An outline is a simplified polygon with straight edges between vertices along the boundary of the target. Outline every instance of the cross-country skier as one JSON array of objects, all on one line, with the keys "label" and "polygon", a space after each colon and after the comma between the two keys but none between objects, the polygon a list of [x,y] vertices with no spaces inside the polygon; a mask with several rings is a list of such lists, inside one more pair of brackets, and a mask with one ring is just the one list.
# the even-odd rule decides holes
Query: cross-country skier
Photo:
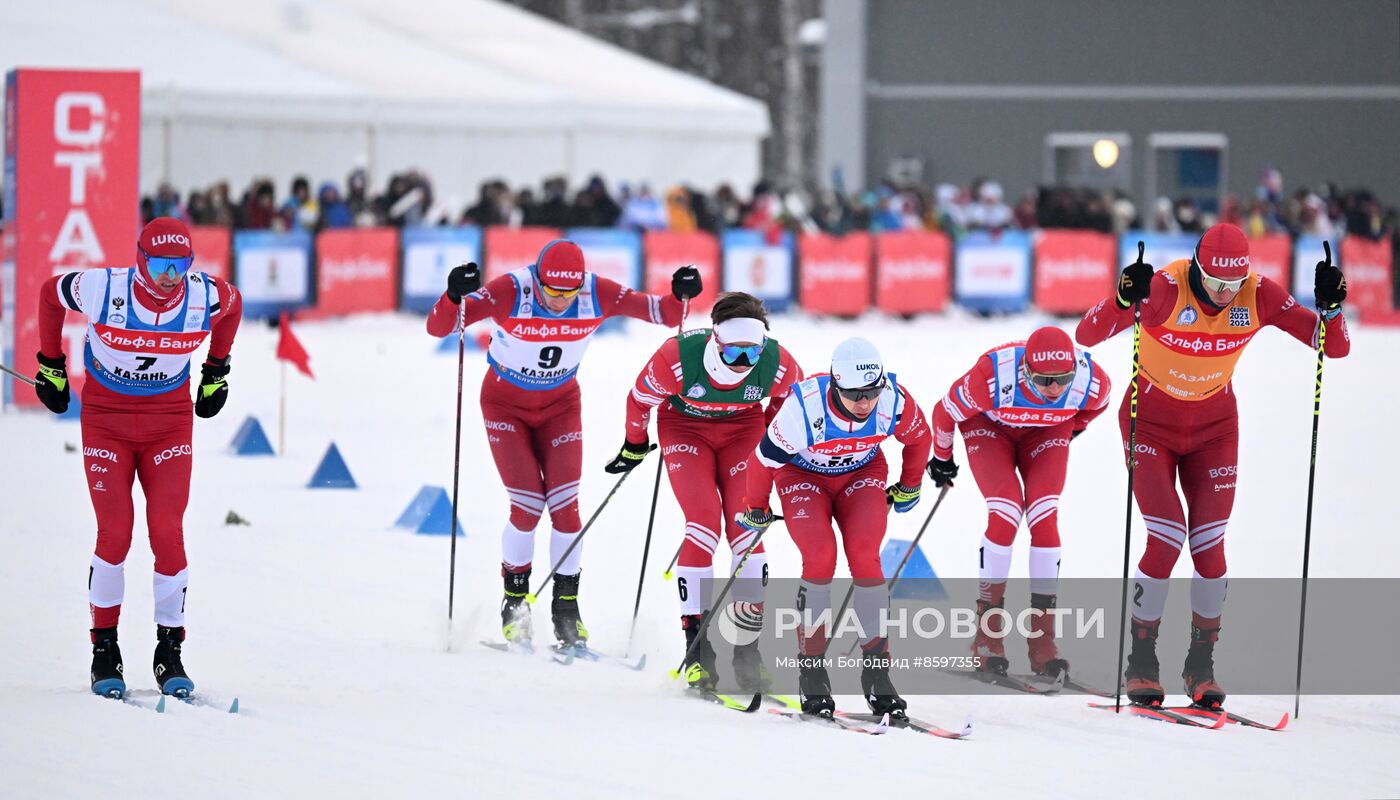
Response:
[{"label": "cross-country skier", "polygon": [[[932,442],[929,426],[912,396],[884,366],[879,353],[871,342],[857,336],[839,344],[832,355],[830,373],[816,375],[798,383],[767,429],[747,467],[747,511],[736,520],[742,527],[759,534],[774,521],[768,499],[776,483],[786,525],[803,558],[796,609],[804,616],[799,628],[799,686],[803,713],[830,716],[835,708],[824,660],[828,635],[824,617],[829,617],[837,544],[833,521],[840,527],[841,541],[855,586],[853,607],[862,632],[862,691],[873,713],[903,716],[906,705],[891,682],[888,639],[881,634],[880,618],[890,599],[879,557],[890,505],[898,512],[908,512],[919,502],[922,478]],[[887,486],[888,468],[879,444],[892,435],[904,445],[899,482]]]},{"label": "cross-country skier", "polygon": [[[1079,323],[1076,339],[1088,347],[1133,326],[1133,303],[1141,303],[1142,336],[1140,350],[1141,383],[1135,443],[1134,493],[1149,536],[1135,575],[1132,644],[1126,673],[1128,698],[1137,703],[1159,704],[1164,697],[1155,645],[1172,569],[1182,547],[1189,544],[1194,566],[1191,600],[1193,614],[1190,644],[1182,675],[1193,704],[1221,706],[1226,696],[1213,674],[1213,649],[1219,635],[1227,581],[1224,541],[1238,478],[1238,414],[1231,379],[1234,367],[1248,342],[1265,326],[1274,325],[1305,344],[1317,345],[1318,316],[1302,306],[1282,287],[1249,269],[1249,241],[1237,226],[1219,223],[1205,232],[1190,259],[1174,261],[1158,272],[1140,260],[1123,269],[1115,295],[1100,302]],[[1336,359],[1348,355],[1351,343],[1341,308],[1347,288],[1340,268],[1320,261],[1315,274],[1315,296],[1327,332],[1325,355]],[[1120,408],[1120,426],[1126,451],[1130,430],[1130,391]],[[1186,503],[1185,514],[1175,487],[1179,478]]]},{"label": "cross-country skier", "polygon": [[[216,415],[227,400],[230,351],[241,317],[241,299],[232,284],[192,269],[193,251],[189,230],[177,219],[162,217],[147,223],[138,238],[135,267],[92,269],[64,274],[45,281],[38,297],[40,345],[36,395],[51,412],[66,412],[71,395],[61,337],[65,311],[83,313],[88,323],[83,359],[86,375],[80,412],[85,474],[99,529],[89,575],[92,648],[91,687],[98,694],[121,698],[126,690],[117,633],[124,588],[124,563],[131,544],[134,518],[132,485],[139,478],[146,501],[146,519],[153,554],[156,637],[154,672],[162,693],[187,697],[195,688],[181,661],[188,576],[182,524],[191,486],[193,414],[206,418]],[[210,342],[193,405],[188,388],[191,358],[207,337]]]},{"label": "cross-country skier", "polygon": [[[979,627],[972,647],[983,671],[1005,675],[1007,666],[1002,628],[1006,617],[988,611],[1003,607],[1014,539],[1024,518],[1031,535],[1030,558],[1031,607],[1044,612],[1055,607],[1061,551],[1057,504],[1065,482],[1070,442],[1109,406],[1110,380],[1087,352],[1076,349],[1066,331],[1048,326],[1035,330],[1027,340],[1011,342],[986,351],[933,408],[934,446],[928,472],[936,487],[951,485],[958,472],[952,449],[955,423],[962,434],[968,461],[987,506],[987,524],[979,549]],[[1033,635],[1027,638],[1032,672],[1052,678],[1068,670],[1068,662],[1058,656],[1053,618],[1043,613],[1032,620]]]},{"label": "cross-country skier", "polygon": [[550,543],[551,565],[558,565],[551,608],[555,635],[562,647],[581,646],[588,638],[577,603],[582,548],[575,546],[566,563],[558,563],[581,529],[578,501],[582,454],[580,390],[575,376],[592,335],[607,317],[620,315],[672,327],[681,322],[682,302],[701,293],[701,279],[695,267],[681,267],[672,276],[672,297],[663,297],[637,292],[586,270],[583,252],[575,242],[555,239],[542,249],[535,264],[499,276],[483,287],[476,263],[458,266],[449,273],[447,288],[427,319],[427,331],[438,338],[489,316],[496,324],[487,353],[488,368],[480,394],[483,420],[494,460],[510,500],[510,516],[502,535],[504,597],[502,605],[503,635],[510,642],[528,645],[531,638],[529,607],[525,603],[534,551],[534,531],[547,507],[553,528]]},{"label": "cross-country skier", "polygon": [[[604,468],[611,473],[631,471],[648,453],[648,427],[653,407],[662,406],[657,415],[657,432],[671,485],[686,518],[685,535],[676,570],[683,628],[691,658],[684,673],[689,683],[712,689],[716,680],[715,653],[707,638],[692,648],[711,600],[704,592],[713,576],[713,553],[720,539],[721,523],[731,551],[731,574],[750,546],[752,535],[733,521],[744,509],[747,460],[793,384],[804,376],[791,354],[768,335],[767,313],[760,299],[744,293],[721,294],[711,312],[712,327],[690,331],[664,342],[639,374],[627,402],[627,424],[624,444],[617,457]],[[768,561],[760,543],[745,563],[734,591],[734,612],[755,629],[761,624]],[[757,641],[735,648],[733,664],[738,684],[749,693],[763,690]],[[767,411],[760,406],[769,397]]]}]

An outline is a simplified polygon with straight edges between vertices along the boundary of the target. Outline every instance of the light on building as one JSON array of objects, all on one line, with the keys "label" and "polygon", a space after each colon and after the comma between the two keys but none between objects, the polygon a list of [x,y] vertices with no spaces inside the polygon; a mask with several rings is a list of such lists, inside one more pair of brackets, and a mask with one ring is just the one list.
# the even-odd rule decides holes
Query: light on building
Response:
[{"label": "light on building", "polygon": [[1119,147],[1116,142],[1109,139],[1099,139],[1092,145],[1092,152],[1094,160],[1101,168],[1106,169],[1112,168],[1116,163],[1119,157]]}]

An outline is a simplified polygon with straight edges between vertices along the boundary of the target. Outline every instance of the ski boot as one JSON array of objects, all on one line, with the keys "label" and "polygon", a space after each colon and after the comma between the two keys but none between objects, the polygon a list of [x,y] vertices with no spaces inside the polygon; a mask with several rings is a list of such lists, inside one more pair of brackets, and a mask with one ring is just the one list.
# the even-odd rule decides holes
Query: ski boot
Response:
[{"label": "ski boot", "polygon": [[798,658],[799,674],[799,696],[802,713],[833,719],[835,709],[834,700],[831,694],[830,681],[821,656],[804,656]]},{"label": "ski boot", "polygon": [[1126,694],[1131,704],[1145,706],[1161,706],[1165,693],[1160,681],[1159,664],[1156,653],[1156,641],[1158,637],[1159,621],[1148,623],[1133,619],[1131,625],[1132,648],[1127,658],[1128,666],[1124,673]]},{"label": "ski boot", "polygon": [[994,604],[984,600],[977,600],[977,630],[972,647],[973,656],[981,659],[976,671],[1006,676],[1009,665],[1004,653],[1004,624],[1007,618],[1001,614],[987,616],[990,609],[1002,609],[1002,602]]},{"label": "ski boot", "polygon": [[162,693],[180,698],[188,698],[193,692],[195,683],[187,676],[181,660],[182,643],[185,637],[185,629],[181,627],[169,627],[157,625],[157,643],[154,655],[153,670]]},{"label": "ski boot", "polygon": [[1055,618],[1048,612],[1056,606],[1056,594],[1031,594],[1031,607],[1042,612],[1031,621],[1032,636],[1027,638],[1030,667],[1035,675],[1053,681],[1059,680],[1061,675],[1068,681],[1069,664],[1067,660],[1060,658],[1055,641]]},{"label": "ski boot", "polygon": [[1190,697],[1193,705],[1210,710],[1220,710],[1226,698],[1225,690],[1215,681],[1213,671],[1213,649],[1219,633],[1219,628],[1205,629],[1192,625],[1191,640],[1182,675],[1186,692]]},{"label": "ski boot", "polygon": [[758,641],[747,644],[736,646],[733,653],[732,663],[736,682],[741,691],[746,694],[764,693],[769,690],[771,683],[771,675],[763,666],[762,657],[758,647]]},{"label": "ski boot", "polygon": [[873,714],[880,716],[888,714],[892,720],[907,719],[907,703],[897,692],[890,679],[889,670],[891,664],[887,640],[881,639],[877,645],[863,651],[861,685],[865,699]]},{"label": "ski boot", "polygon": [[531,610],[525,599],[527,594],[531,572],[528,568],[520,572],[511,572],[503,564],[502,571],[504,586],[504,595],[501,607],[503,637],[508,643],[526,648],[530,647],[532,635]]},{"label": "ski boot", "polygon": [[573,575],[556,574],[554,581],[554,593],[551,609],[553,620],[553,626],[559,649],[570,649],[581,650],[586,649],[588,632],[580,617],[577,597],[581,572]]},{"label": "ski boot", "polygon": [[704,620],[703,615],[695,614],[682,616],[682,627],[685,634],[687,652],[690,654],[682,667],[682,674],[688,685],[703,692],[713,692],[717,682],[716,654],[708,638],[707,632],[702,634],[701,630]]},{"label": "ski boot", "polygon": [[122,659],[117,641],[117,628],[91,629],[93,659],[90,674],[92,692],[96,694],[120,700],[125,694],[126,688],[124,680]]}]

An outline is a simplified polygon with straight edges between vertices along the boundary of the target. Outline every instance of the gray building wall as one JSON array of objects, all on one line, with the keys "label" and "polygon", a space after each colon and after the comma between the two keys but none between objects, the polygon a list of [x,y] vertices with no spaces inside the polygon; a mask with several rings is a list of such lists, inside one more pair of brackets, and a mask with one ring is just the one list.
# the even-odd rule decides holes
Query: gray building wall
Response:
[{"label": "gray building wall", "polygon": [[[964,183],[980,175],[1001,181],[1011,197],[1042,182],[1045,135],[1054,132],[1125,132],[1132,137],[1131,191],[1140,200],[1147,168],[1147,135],[1156,132],[1207,132],[1228,136],[1227,191],[1251,194],[1263,169],[1271,164],[1282,170],[1287,190],[1328,181],[1374,189],[1388,205],[1400,200],[1400,3],[1395,0],[1263,0],[1144,2],[989,0],[974,3],[940,0],[827,0],[828,36],[822,103],[822,175],[840,164],[850,187],[879,180],[893,157],[912,155],[926,159],[925,180]],[[830,77],[833,64],[848,70],[862,64],[864,83]]]}]

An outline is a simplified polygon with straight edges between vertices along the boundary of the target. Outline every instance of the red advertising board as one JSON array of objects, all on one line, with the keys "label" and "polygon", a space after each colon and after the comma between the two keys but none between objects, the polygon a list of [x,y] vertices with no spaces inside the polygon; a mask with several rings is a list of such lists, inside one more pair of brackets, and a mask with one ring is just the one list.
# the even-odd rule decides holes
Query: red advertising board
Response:
[{"label": "red advertising board", "polygon": [[875,236],[876,266],[876,305],[882,312],[906,314],[943,311],[949,302],[951,273],[951,245],[947,236],[939,232],[921,231],[881,232]]},{"label": "red advertising board", "polygon": [[870,308],[872,286],[871,239],[869,233],[853,232],[841,237],[824,234],[805,234],[799,237],[799,301],[804,310],[815,314],[858,315]]},{"label": "red advertising board", "polygon": [[231,280],[231,271],[230,266],[232,233],[230,229],[222,226],[190,226],[195,259],[192,269],[226,280]]},{"label": "red advertising board", "polygon": [[1340,259],[1348,287],[1347,305],[1354,307],[1364,321],[1369,316],[1384,316],[1393,309],[1392,282],[1393,255],[1390,238],[1375,241],[1356,236],[1347,236],[1342,239]]},{"label": "red advertising board", "polygon": [[[673,273],[682,266],[694,265],[700,273],[703,288],[701,294],[690,301],[688,309],[692,315],[709,310],[720,290],[720,249],[716,238],[707,232],[674,233],[665,231],[650,231],[645,234],[643,240],[645,292],[666,296],[671,292],[670,286]],[[696,324],[687,323],[686,328],[703,327],[704,321]]]},{"label": "red advertising board", "polygon": [[1276,233],[1250,239],[1249,244],[1250,266],[1253,271],[1274,282],[1286,290],[1291,286],[1291,269],[1293,244],[1289,235]]},{"label": "red advertising board", "polygon": [[1117,241],[1112,235],[1091,231],[1069,230],[1047,230],[1038,235],[1034,244],[1033,303],[1042,311],[1058,314],[1081,314],[1105,297],[1114,284],[1117,272]]},{"label": "red advertising board", "polygon": [[[34,354],[38,349],[37,298],[40,285],[52,275],[80,269],[133,265],[139,225],[138,186],[140,120],[140,75],[133,71],[75,71],[20,69],[7,74],[5,152],[6,185],[5,226],[8,242],[0,275],[4,295],[13,313],[4,314],[6,360],[21,373],[32,374],[37,370]],[[65,329],[69,373],[82,372],[81,343],[86,328],[77,314],[69,314]],[[5,399],[21,405],[38,404],[32,391],[19,391],[5,378]]]},{"label": "red advertising board", "polygon": [[398,251],[398,231],[392,228],[329,229],[318,235],[316,241],[316,280],[317,292],[315,306],[301,316],[319,318],[362,312],[389,311],[396,307]]},{"label": "red advertising board", "polygon": [[486,282],[516,269],[533,264],[544,246],[552,240],[562,238],[562,232],[557,229],[544,227],[524,227],[520,228],[490,227],[485,230],[484,248],[485,258],[485,276]]}]

